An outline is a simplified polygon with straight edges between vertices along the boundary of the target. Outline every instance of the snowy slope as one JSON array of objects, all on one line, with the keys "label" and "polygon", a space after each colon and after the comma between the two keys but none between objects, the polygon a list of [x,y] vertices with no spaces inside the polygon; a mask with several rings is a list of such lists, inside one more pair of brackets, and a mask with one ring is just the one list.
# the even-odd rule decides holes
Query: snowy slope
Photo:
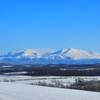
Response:
[{"label": "snowy slope", "polygon": [[65,89],[57,88],[43,87],[39,86],[27,85],[20,84],[8,83],[0,82],[0,100],[100,100],[100,93],[96,92],[91,92],[85,91],[75,90]]},{"label": "snowy slope", "polygon": [[49,53],[47,52],[51,53],[52,51],[41,50],[37,49],[25,49],[27,50],[16,51],[12,51],[0,56],[2,58],[20,58],[24,57],[31,58],[39,58],[43,55]]},{"label": "snowy slope", "polygon": [[[76,63],[74,64],[79,63],[85,64],[84,63],[84,62],[86,63],[95,63],[93,62],[98,63],[100,63],[100,53],[93,52],[89,52],[91,53],[82,50],[71,48],[67,48],[63,49],[56,51],[45,50],[41,49],[43,50],[35,49],[29,49],[18,51],[12,51],[0,56],[0,63],[9,63],[9,61],[14,64],[16,64],[17,61],[17,64],[25,64],[25,62],[30,64],[30,63],[33,64],[46,64],[55,63],[53,64],[58,63],[69,63],[67,64],[71,63],[69,64]],[[83,60],[84,60],[86,61],[83,62]],[[88,59],[88,62],[87,61]]]},{"label": "snowy slope", "polygon": [[70,58],[75,60],[84,59],[100,59],[100,53],[94,53],[96,52],[91,53],[93,52],[90,53],[82,50],[70,48],[64,48],[66,49],[62,49],[57,51],[50,54],[49,56],[51,56],[56,57],[54,56],[59,57],[61,58],[64,59],[67,57],[71,57]]}]

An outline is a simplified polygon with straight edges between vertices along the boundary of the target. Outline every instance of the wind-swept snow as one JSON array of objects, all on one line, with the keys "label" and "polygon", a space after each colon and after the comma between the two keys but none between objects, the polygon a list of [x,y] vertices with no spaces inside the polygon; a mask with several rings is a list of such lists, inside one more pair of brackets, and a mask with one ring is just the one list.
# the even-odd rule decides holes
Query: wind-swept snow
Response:
[{"label": "wind-swept snow", "polygon": [[100,93],[96,92],[90,92],[86,91],[74,90],[66,89],[56,88],[44,87],[40,86],[26,85],[20,84],[8,83],[0,82],[0,100],[100,100]]}]

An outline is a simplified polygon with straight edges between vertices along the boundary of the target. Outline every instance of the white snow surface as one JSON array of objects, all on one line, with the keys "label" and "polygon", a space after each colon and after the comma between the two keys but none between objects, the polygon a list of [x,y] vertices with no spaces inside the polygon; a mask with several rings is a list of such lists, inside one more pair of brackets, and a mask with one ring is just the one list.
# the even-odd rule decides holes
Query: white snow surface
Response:
[{"label": "white snow surface", "polygon": [[7,83],[3,82],[0,82],[0,100],[100,100],[100,93],[96,92],[83,91],[79,90],[64,89],[58,88],[45,87],[39,86],[29,85],[21,84],[17,84],[6,82]]},{"label": "white snow surface", "polygon": [[100,80],[100,76],[94,76],[88,77],[90,76],[66,76],[68,77],[64,76],[34,76],[36,77],[32,76],[34,77],[30,76],[16,75],[15,76],[13,75],[9,76],[11,75],[7,75],[3,76],[5,75],[0,75],[0,82],[6,82],[4,81],[8,80],[8,82],[12,82],[13,80],[14,83],[21,84],[37,84],[39,82],[46,82],[47,84],[51,83],[54,84],[54,81],[58,81],[62,83],[63,85],[68,86],[69,86],[74,83],[77,78],[80,78],[86,80],[84,81],[96,80],[94,81]]}]

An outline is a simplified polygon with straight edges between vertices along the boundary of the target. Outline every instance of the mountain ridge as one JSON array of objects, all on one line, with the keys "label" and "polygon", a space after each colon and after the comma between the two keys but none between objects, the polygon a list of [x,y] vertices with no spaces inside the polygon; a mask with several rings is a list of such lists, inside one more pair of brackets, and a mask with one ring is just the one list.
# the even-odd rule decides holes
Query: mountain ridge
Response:
[{"label": "mountain ridge", "polygon": [[20,64],[28,63],[31,64],[62,64],[60,63],[69,64],[77,64],[92,63],[100,63],[100,53],[94,52],[89,52],[78,49],[70,48],[66,48],[62,49],[53,51],[40,49],[27,49],[19,51],[12,51],[7,53],[3,55],[0,55],[0,63],[4,63],[7,62],[7,63],[11,62],[13,64],[17,64],[15,63]]}]

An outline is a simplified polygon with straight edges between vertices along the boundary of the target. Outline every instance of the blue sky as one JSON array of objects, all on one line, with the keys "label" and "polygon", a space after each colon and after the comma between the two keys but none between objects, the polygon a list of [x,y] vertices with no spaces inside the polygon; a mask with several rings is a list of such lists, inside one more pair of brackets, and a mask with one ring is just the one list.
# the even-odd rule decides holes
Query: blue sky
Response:
[{"label": "blue sky", "polygon": [[59,49],[66,48],[70,47],[80,49],[87,51],[91,51],[100,52],[100,0],[0,0],[0,54],[6,53],[6,52],[14,50],[14,51],[19,50],[37,48],[42,48]]}]

